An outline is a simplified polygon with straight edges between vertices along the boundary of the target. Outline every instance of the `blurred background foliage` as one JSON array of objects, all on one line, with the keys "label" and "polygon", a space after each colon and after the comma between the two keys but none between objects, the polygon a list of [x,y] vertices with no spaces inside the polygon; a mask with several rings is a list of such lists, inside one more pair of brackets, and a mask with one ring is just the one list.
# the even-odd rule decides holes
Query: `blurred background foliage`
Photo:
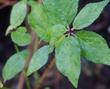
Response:
[{"label": "blurred background foliage", "polygon": [[[110,66],[100,65],[92,63],[88,61],[85,61],[82,57],[82,69],[79,81],[78,89],[110,89]],[[9,21],[11,9],[12,7],[18,0],[0,0],[0,78],[1,82],[3,80],[1,75],[3,67],[8,58],[15,52],[14,46],[9,36],[6,37],[5,34],[8,24],[9,26]],[[73,88],[72,84],[68,81],[68,79],[59,73],[55,66],[51,69],[50,69],[46,77],[41,84],[41,89],[73,89]],[[101,35],[105,38],[107,42],[109,47],[110,47],[110,4],[108,4],[100,16],[92,25],[85,29],[90,30],[96,32]],[[35,86],[34,83],[35,82],[38,80],[39,80],[40,76],[44,73],[45,69],[48,67],[49,63],[49,61],[45,66],[38,71],[38,75],[36,72],[33,76],[29,77],[29,80],[31,84],[31,86]],[[15,78],[9,81],[5,82],[4,86],[6,86],[10,89],[16,89],[17,83],[18,85],[18,80],[19,76],[17,75]],[[88,3],[97,1],[101,1],[99,0],[80,0],[79,7],[79,12],[82,7],[83,7]],[[25,85],[24,84],[24,89],[27,89]],[[8,89],[4,87],[5,88],[0,88],[1,89]]]}]

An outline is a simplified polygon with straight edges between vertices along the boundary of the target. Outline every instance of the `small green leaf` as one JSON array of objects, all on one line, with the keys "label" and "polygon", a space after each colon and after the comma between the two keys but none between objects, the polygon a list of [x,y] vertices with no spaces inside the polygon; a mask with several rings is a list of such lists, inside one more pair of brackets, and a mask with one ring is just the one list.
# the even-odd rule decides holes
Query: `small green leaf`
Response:
[{"label": "small green leaf", "polygon": [[48,29],[49,26],[50,28],[49,20],[43,8],[42,4],[37,3],[33,1],[29,2],[29,3],[31,6],[31,12],[28,16],[28,20],[29,24],[33,31],[35,31],[38,36],[39,37],[41,38],[39,39],[46,41],[47,43],[50,39],[50,33],[51,33]]},{"label": "small green leaf", "polygon": [[5,34],[7,36],[12,30],[16,28],[17,27],[15,27],[11,25],[9,26],[8,27]]},{"label": "small green leaf", "polygon": [[21,27],[17,28],[17,30],[12,32],[11,35],[12,41],[19,45],[19,46],[23,46],[28,45],[31,41],[31,36],[27,33],[26,32],[26,28],[24,27]]},{"label": "small green leaf", "polygon": [[6,63],[4,68],[3,71],[3,75],[2,73],[4,80],[9,80],[15,76],[17,74],[23,70],[25,62],[26,57],[27,59],[28,53],[27,51],[21,51],[23,52],[19,52],[10,57]]},{"label": "small green leaf", "polygon": [[50,28],[52,31],[50,42],[50,45],[55,46],[57,41],[63,36],[65,35],[63,34],[67,31],[66,30],[65,26],[61,25],[62,24],[58,24],[54,26],[53,26]]},{"label": "small green leaf", "polygon": [[110,51],[107,45],[105,40],[103,39],[105,38],[103,38],[99,35],[93,32],[85,31],[81,31],[76,34],[79,38],[80,42],[80,43],[82,50],[82,56],[91,61],[95,63],[101,64],[105,64],[110,65]]},{"label": "small green leaf", "polygon": [[73,23],[74,30],[75,29],[82,29],[92,24],[99,16],[106,5],[108,4],[109,0],[105,0],[100,2],[95,3],[91,3],[85,6],[79,13],[76,17]]},{"label": "small green leaf", "polygon": [[62,24],[66,26],[68,26],[72,21],[76,15],[78,8],[78,4],[79,0],[67,0],[69,1],[63,0],[44,0],[43,2],[44,8],[45,6],[45,10],[47,13],[48,17],[50,21],[53,25],[58,24]]},{"label": "small green leaf", "polygon": [[60,47],[57,47],[55,51],[56,63],[57,67],[61,73],[62,73],[66,76],[68,77],[68,78],[75,87],[77,87],[78,83],[78,81],[80,73],[81,68],[80,61],[80,46],[78,40],[77,40],[73,37],[69,37],[65,38],[59,46]]},{"label": "small green leaf", "polygon": [[43,66],[45,65],[48,60],[49,53],[50,54],[53,50],[53,48],[48,45],[44,46],[39,49],[34,53],[30,63],[29,66],[27,73],[28,76],[34,72],[38,70]]},{"label": "small green leaf", "polygon": [[3,88],[3,84],[1,80],[0,81],[0,89]]},{"label": "small green leaf", "polygon": [[15,27],[19,26],[20,25],[21,25],[25,18],[27,11],[27,6],[25,1],[21,1],[19,2],[13,6],[10,19],[10,25],[14,26]]}]

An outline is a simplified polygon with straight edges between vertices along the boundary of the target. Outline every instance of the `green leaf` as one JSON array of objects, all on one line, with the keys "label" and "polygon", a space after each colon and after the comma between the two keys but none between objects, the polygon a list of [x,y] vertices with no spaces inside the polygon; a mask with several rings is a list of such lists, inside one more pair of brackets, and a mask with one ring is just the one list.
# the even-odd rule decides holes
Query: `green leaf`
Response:
[{"label": "green leaf", "polygon": [[9,26],[8,27],[5,34],[7,36],[12,30],[16,28],[17,27],[15,27],[11,25]]},{"label": "green leaf", "polygon": [[1,80],[0,81],[0,89],[3,88],[3,84]]},{"label": "green leaf", "polygon": [[10,88],[2,87],[4,88],[0,88],[1,89],[8,89]]},{"label": "green leaf", "polygon": [[109,0],[105,0],[100,2],[95,3],[91,3],[85,6],[79,13],[76,17],[73,23],[74,30],[75,29],[82,29],[92,24],[99,16],[106,5],[108,4]]},{"label": "green leaf", "polygon": [[26,51],[21,51],[23,52],[19,52],[10,57],[6,63],[4,68],[3,71],[3,75],[2,73],[4,80],[10,80],[11,79],[17,74],[23,70],[25,63],[25,59],[27,58],[28,54],[28,52]]},{"label": "green leaf", "polygon": [[[43,1],[43,4],[40,4],[33,1],[29,2],[29,3],[31,6],[31,12],[28,17],[28,21],[31,27],[36,33],[40,39],[45,41],[48,42],[50,41],[52,32],[52,28],[51,30],[50,28],[57,24],[63,24],[63,22],[65,27],[66,27],[69,22],[70,24],[72,20],[75,16],[77,12],[78,2],[78,0],[76,1],[77,0],[73,0],[66,2],[65,2],[62,0],[54,0],[54,1],[52,0],[48,2],[48,0]],[[55,7],[53,7],[52,6],[51,3],[55,3],[57,5],[57,2],[59,7],[57,9],[57,6]],[[55,8],[56,10],[53,12],[52,10]],[[68,8],[64,8],[66,7],[65,6],[67,7],[68,5]],[[74,8],[75,9],[70,9],[70,8]],[[65,12],[63,12],[64,10],[65,9]],[[48,10],[49,8],[50,8],[50,10]],[[62,12],[59,11],[63,10],[62,11]],[[65,4],[66,4],[66,5],[62,5]],[[49,7],[51,7],[53,8],[51,8]],[[66,20],[63,20],[64,19]],[[66,26],[65,25],[66,23]]]},{"label": "green leaf", "polygon": [[19,26],[20,25],[21,25],[25,18],[27,11],[27,6],[25,1],[21,1],[19,2],[13,6],[10,19],[10,25],[14,26],[15,27]]},{"label": "green leaf", "polygon": [[17,29],[17,30],[12,32],[11,35],[12,41],[20,46],[24,46],[29,44],[31,41],[31,36],[27,33],[26,32],[26,28],[24,27],[20,27],[18,28]]},{"label": "green leaf", "polygon": [[39,39],[46,41],[47,43],[50,39],[50,33],[51,33],[48,29],[49,26],[50,28],[50,25],[48,17],[47,17],[45,12],[44,11],[42,4],[40,4],[32,1],[28,3],[31,5],[31,12],[28,16],[28,20],[29,24],[33,31],[35,31],[38,36],[39,37],[41,38]]},{"label": "green leaf", "polygon": [[67,0],[69,1],[63,0],[44,0],[43,3],[44,6],[46,10],[44,11],[46,11],[48,16],[51,23],[55,25],[56,24],[62,24],[66,26],[68,26],[72,21],[76,15],[78,8],[78,4],[79,0]]},{"label": "green leaf", "polygon": [[34,72],[38,70],[43,66],[45,65],[48,60],[49,53],[50,54],[53,50],[53,48],[48,45],[44,46],[39,49],[34,53],[30,63],[29,66],[27,73],[28,76]]},{"label": "green leaf", "polygon": [[61,73],[68,77],[68,78],[75,87],[77,87],[78,83],[78,81],[80,73],[81,68],[80,61],[80,46],[78,40],[73,37],[68,37],[66,38],[62,41],[62,42],[59,47],[57,47],[55,51],[56,63],[57,67]]},{"label": "green leaf", "polygon": [[95,63],[101,64],[105,64],[110,65],[110,51],[107,45],[105,40],[103,39],[105,38],[103,38],[99,35],[93,32],[85,31],[81,31],[77,33],[78,38],[79,37],[81,48],[82,46],[82,56],[91,61]]},{"label": "green leaf", "polygon": [[65,28],[66,27],[60,24],[56,24],[58,25],[55,25],[50,28],[52,31],[50,42],[50,45],[55,46],[58,40],[63,37],[65,32],[66,32],[67,29]]}]

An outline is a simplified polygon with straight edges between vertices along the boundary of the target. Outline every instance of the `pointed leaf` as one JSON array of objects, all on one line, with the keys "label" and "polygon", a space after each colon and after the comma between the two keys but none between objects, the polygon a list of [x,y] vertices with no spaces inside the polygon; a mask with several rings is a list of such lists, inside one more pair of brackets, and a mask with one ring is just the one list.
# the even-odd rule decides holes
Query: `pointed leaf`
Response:
[{"label": "pointed leaf", "polygon": [[3,84],[1,80],[0,81],[0,89],[3,88]]},{"label": "pointed leaf", "polygon": [[29,66],[27,73],[27,75],[29,75],[38,70],[43,66],[45,65],[48,60],[49,53],[50,54],[53,50],[53,48],[48,45],[42,47],[34,53],[30,63]]},{"label": "pointed leaf", "polygon": [[57,41],[63,36],[65,35],[63,34],[67,31],[66,30],[65,26],[61,25],[62,24],[58,24],[54,26],[53,26],[50,28],[52,31],[50,42],[50,45],[55,46]]},{"label": "pointed leaf", "polygon": [[106,5],[108,4],[109,0],[105,0],[100,2],[95,3],[91,3],[85,6],[79,13],[76,17],[73,23],[74,30],[75,29],[82,29],[92,24],[99,16]]},{"label": "pointed leaf", "polygon": [[82,56],[91,61],[95,63],[101,64],[105,64],[110,65],[110,51],[107,45],[105,40],[103,39],[105,38],[103,38],[99,35],[93,32],[85,31],[81,31],[77,33],[78,38],[79,36],[81,46],[82,48]]},{"label": "pointed leaf", "polygon": [[65,75],[67,78],[68,76],[68,78],[75,87],[77,87],[78,83],[78,81],[80,73],[81,68],[80,61],[80,49],[79,42],[73,37],[68,37],[64,39],[62,43],[61,43],[59,47],[57,47],[55,51],[56,63],[57,67],[61,73]]},{"label": "pointed leaf", "polygon": [[51,23],[56,24],[62,24],[66,26],[68,26],[72,21],[76,15],[78,8],[78,4],[79,0],[67,0],[69,1],[63,0],[44,0],[43,3],[44,6],[47,12],[47,14],[49,18],[49,21],[50,19]]},{"label": "pointed leaf", "polygon": [[3,71],[3,75],[2,73],[4,80],[8,80],[12,78],[17,74],[23,70],[25,62],[26,57],[27,59],[28,53],[27,51],[21,51],[23,52],[19,52],[10,57],[6,63],[4,68]]},{"label": "pointed leaf", "polygon": [[45,41],[48,42],[50,38],[50,30],[49,32],[48,27],[50,27],[49,20],[44,11],[42,4],[37,3],[33,1],[32,0],[29,4],[31,5],[31,12],[28,16],[28,20],[29,24],[33,31],[34,30],[38,36],[39,38],[40,36],[40,39]]},{"label": "pointed leaf", "polygon": [[25,1],[21,1],[19,2],[13,6],[10,19],[10,25],[14,26],[15,27],[19,26],[20,25],[21,25],[25,18],[27,11],[27,6]]},{"label": "pointed leaf", "polygon": [[13,41],[14,42],[20,46],[24,46],[29,44],[31,41],[31,36],[27,33],[26,32],[26,28],[24,27],[20,27],[18,28],[17,29],[17,30],[12,32],[11,35],[11,37]]}]

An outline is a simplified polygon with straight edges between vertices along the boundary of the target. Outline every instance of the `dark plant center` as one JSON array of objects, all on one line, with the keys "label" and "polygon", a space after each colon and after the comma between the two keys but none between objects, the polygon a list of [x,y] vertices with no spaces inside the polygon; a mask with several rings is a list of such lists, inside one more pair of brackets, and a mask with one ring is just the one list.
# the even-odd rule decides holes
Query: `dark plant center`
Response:
[{"label": "dark plant center", "polygon": [[74,29],[69,27],[68,25],[67,30],[64,34],[65,36],[66,34],[66,37],[70,36],[74,36]]}]

